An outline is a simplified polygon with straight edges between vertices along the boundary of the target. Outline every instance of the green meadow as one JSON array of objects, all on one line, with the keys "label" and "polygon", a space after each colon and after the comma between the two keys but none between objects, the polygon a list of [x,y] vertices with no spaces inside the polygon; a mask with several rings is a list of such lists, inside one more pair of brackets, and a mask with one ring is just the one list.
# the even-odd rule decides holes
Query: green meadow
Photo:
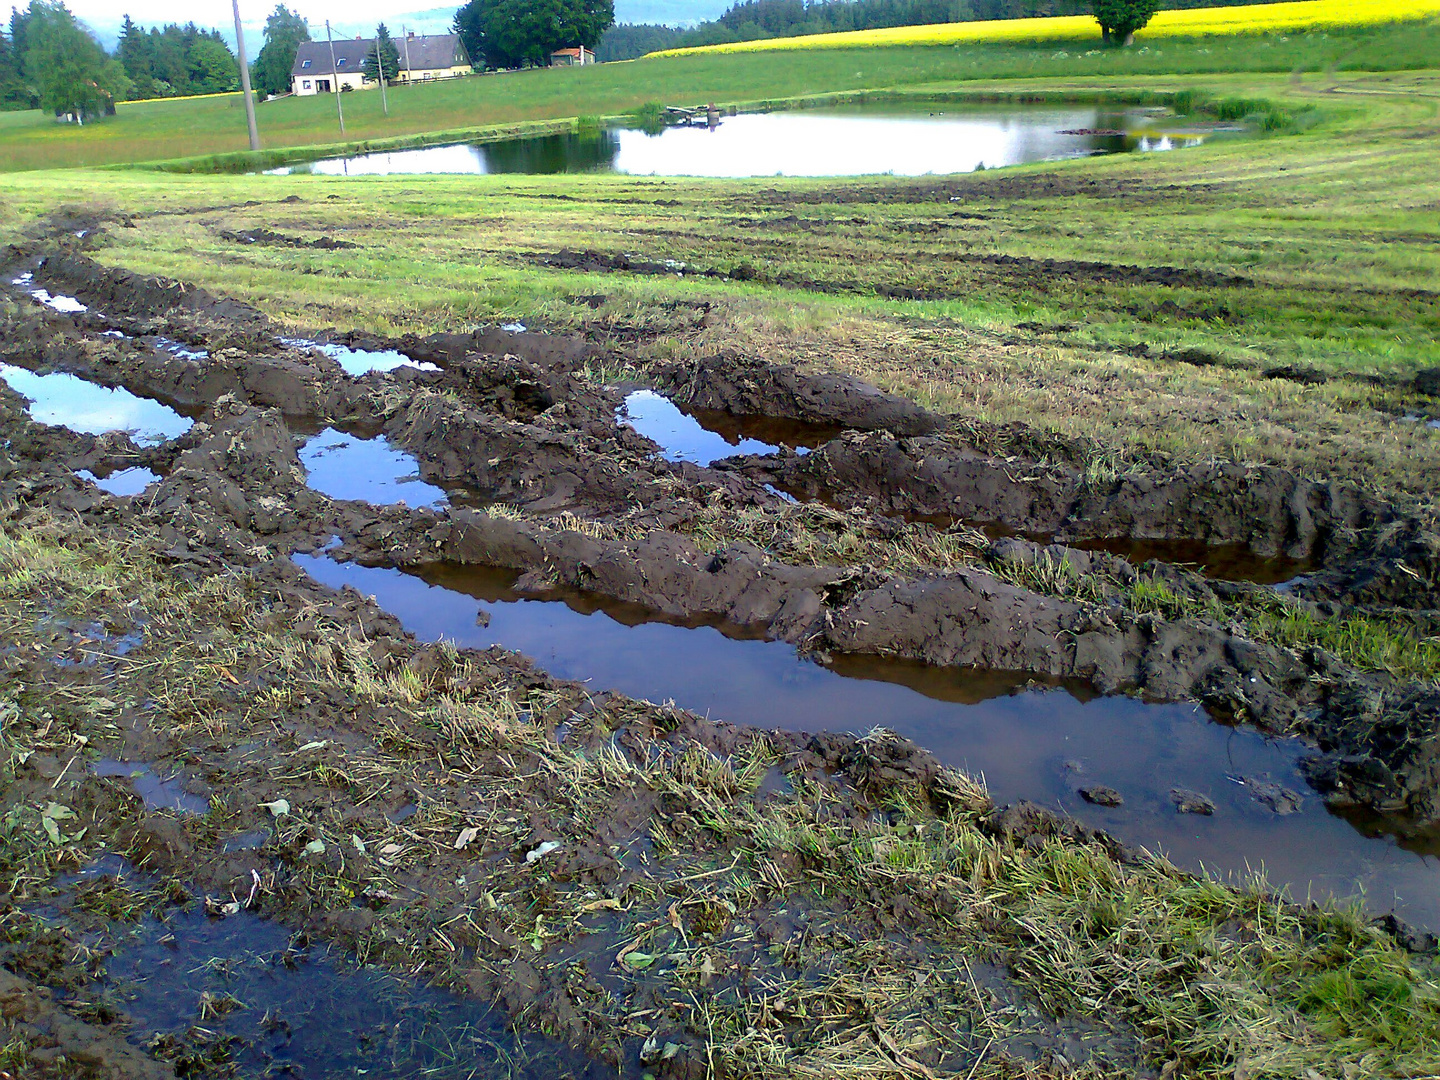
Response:
[{"label": "green meadow", "polygon": [[[374,91],[342,94],[346,131],[340,136],[334,97],[287,98],[260,104],[257,109],[263,149],[407,139],[439,132],[478,133],[528,122],[627,113],[645,104],[749,104],[819,94],[895,88],[954,87],[985,80],[1163,77],[1235,72],[1272,73],[1417,69],[1433,65],[1440,54],[1440,25],[1433,21],[1335,33],[1166,40],[1161,44],[1122,51],[1100,49],[1098,39],[1035,46],[915,47],[793,53],[781,60],[761,54],[657,58],[578,69],[535,69],[390,90],[388,118],[382,111],[381,95]],[[112,120],[82,129],[60,124],[40,112],[0,113],[0,170],[8,171],[149,162],[245,152],[247,148],[244,112],[239,94],[196,99],[123,103]]]}]

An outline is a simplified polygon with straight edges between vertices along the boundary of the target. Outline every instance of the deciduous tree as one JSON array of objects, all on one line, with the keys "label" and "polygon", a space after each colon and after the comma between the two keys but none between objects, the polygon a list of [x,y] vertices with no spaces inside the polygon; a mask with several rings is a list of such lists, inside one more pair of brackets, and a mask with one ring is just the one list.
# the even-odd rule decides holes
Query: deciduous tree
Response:
[{"label": "deciduous tree", "polygon": [[548,63],[550,54],[558,49],[583,46],[592,49],[614,21],[613,0],[469,0],[457,13],[452,31],[460,35],[472,59],[494,67],[507,68]]},{"label": "deciduous tree", "polygon": [[23,67],[26,79],[38,90],[41,108],[74,115],[82,121],[103,117],[113,106],[115,92],[125,92],[127,81],[119,64],[107,71],[107,57],[100,45],[81,27],[63,3],[46,0],[33,0],[27,13]]},{"label": "deciduous tree", "polygon": [[264,44],[257,57],[252,72],[252,84],[256,92],[263,94],[286,93],[290,88],[290,77],[299,44],[311,40],[307,24],[302,17],[289,11],[283,4],[278,4],[267,19],[264,32]]},{"label": "deciduous tree", "polygon": [[1158,0],[1093,0],[1093,12],[1102,29],[1102,37],[1108,45],[1125,46],[1132,42],[1134,33],[1145,26],[1159,9]]}]

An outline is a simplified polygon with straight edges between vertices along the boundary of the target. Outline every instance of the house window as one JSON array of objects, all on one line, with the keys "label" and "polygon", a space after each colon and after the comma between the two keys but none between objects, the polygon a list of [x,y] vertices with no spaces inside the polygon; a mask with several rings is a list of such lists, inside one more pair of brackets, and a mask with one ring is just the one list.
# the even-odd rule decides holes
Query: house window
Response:
[{"label": "house window", "polygon": [[311,80],[303,80],[303,89],[311,89]]},{"label": "house window", "polygon": [[311,61],[307,59],[302,62],[302,69],[309,69],[311,65]]}]

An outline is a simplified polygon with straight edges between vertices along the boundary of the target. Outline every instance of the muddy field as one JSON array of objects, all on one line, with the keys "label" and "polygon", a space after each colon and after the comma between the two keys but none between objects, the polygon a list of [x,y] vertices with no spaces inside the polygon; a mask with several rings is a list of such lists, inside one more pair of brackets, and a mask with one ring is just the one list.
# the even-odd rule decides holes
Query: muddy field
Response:
[{"label": "muddy field", "polygon": [[[87,253],[124,222],[67,216],[7,253],[0,313],[5,819],[0,1075],[15,1076],[850,1076],[1420,1076],[1435,1041],[1434,936],[1440,925],[1440,537],[1423,514],[1345,484],[1227,463],[1111,470],[1087,446],[1014,426],[984,429],[857,380],[735,354],[657,361],[626,340],[496,328],[399,339],[279,326],[253,308],[188,285],[104,268]],[[1384,664],[1358,661],[1376,627],[1388,634]]]}]

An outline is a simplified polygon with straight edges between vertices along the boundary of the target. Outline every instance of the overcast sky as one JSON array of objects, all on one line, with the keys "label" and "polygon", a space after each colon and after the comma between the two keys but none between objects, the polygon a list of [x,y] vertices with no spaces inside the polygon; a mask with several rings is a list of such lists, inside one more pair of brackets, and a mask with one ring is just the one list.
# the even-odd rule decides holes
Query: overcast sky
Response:
[{"label": "overcast sky", "polygon": [[[76,16],[94,29],[107,47],[113,45],[112,35],[126,14],[143,26],[193,22],[204,28],[218,28],[228,40],[233,38],[233,17],[230,2],[209,0],[199,3],[188,0],[67,0],[67,5]],[[456,5],[437,9],[433,0],[346,0],[296,0],[285,5],[309,21],[312,36],[323,36],[325,19],[330,18],[338,35],[369,31],[382,19],[396,33],[409,15],[418,17],[408,21],[423,31],[437,32],[449,25]],[[240,7],[251,57],[258,50],[260,30],[278,0],[241,0]],[[25,7],[29,0],[0,0],[6,21],[10,6]]]}]

